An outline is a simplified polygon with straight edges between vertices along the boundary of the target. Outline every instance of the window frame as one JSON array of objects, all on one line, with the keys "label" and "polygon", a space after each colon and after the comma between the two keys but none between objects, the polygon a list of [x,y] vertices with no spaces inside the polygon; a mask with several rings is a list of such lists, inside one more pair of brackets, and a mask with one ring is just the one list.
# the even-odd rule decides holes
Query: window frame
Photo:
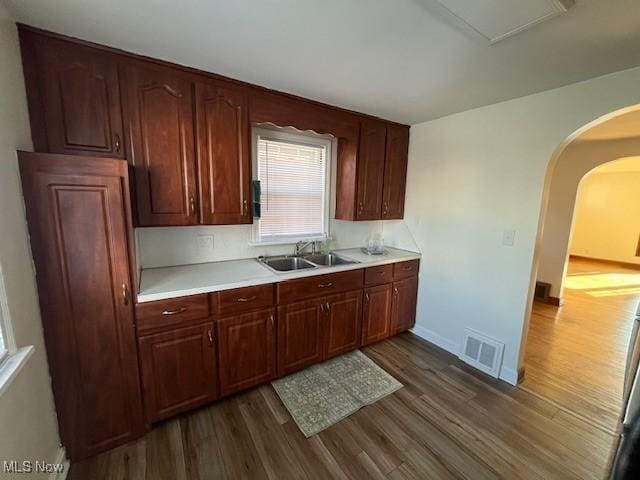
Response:
[{"label": "window frame", "polygon": [[279,245],[290,245],[302,241],[310,241],[317,240],[324,241],[330,238],[331,211],[332,197],[332,168],[335,164],[336,152],[336,140],[333,136],[320,134],[310,131],[302,131],[292,127],[281,127],[271,124],[254,124],[251,130],[252,180],[258,180],[258,157],[257,152],[259,139],[263,138],[271,140],[317,147],[326,148],[323,208],[323,215],[324,233],[320,235],[309,235],[285,236],[266,239],[262,239],[259,234],[259,218],[253,218],[252,233],[250,245],[258,246]]},{"label": "window frame", "polygon": [[0,366],[12,356],[16,351],[14,339],[11,333],[8,304],[2,266],[0,264],[0,335],[2,338],[2,343],[0,343]]}]

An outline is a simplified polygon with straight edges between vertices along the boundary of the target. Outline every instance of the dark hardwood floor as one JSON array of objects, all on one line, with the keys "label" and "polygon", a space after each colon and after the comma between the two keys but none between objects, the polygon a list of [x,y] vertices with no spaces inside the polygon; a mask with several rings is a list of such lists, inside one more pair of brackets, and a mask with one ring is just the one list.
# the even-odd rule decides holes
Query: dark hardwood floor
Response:
[{"label": "dark hardwood floor", "polygon": [[160,424],[140,440],[72,466],[68,480],[182,480],[287,478],[392,479],[515,479],[600,479],[603,475],[613,436],[539,396],[477,373],[454,357],[408,332],[364,349],[366,354],[404,384],[403,388],[309,439],[304,438],[269,384]]},{"label": "dark hardwood floor", "polygon": [[572,258],[569,265],[564,294],[564,305],[560,308],[538,303],[534,304],[525,354],[525,377],[521,387],[526,390],[555,402],[560,407],[609,431],[613,431],[617,425],[621,411],[624,373],[628,343],[640,294],[640,270],[591,260]]}]

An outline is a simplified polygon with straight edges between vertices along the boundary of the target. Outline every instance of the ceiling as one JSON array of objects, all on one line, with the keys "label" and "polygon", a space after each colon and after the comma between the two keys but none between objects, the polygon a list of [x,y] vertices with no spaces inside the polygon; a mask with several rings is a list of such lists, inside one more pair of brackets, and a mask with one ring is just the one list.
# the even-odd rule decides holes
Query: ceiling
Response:
[{"label": "ceiling", "polygon": [[435,0],[142,0],[0,0],[16,20],[30,25],[213,72],[404,123],[413,124],[481,106],[553,88],[640,65],[640,14],[637,0],[578,0],[568,12],[493,45],[462,28],[442,13],[442,5]]}]

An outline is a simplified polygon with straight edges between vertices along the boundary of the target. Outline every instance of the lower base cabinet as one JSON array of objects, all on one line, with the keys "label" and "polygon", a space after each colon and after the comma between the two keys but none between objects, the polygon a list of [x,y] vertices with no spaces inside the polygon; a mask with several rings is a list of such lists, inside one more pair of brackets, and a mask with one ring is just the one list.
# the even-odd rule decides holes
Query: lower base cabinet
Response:
[{"label": "lower base cabinet", "polygon": [[322,361],[323,357],[323,344],[324,332],[323,325],[326,302],[324,298],[298,302],[278,307],[278,375],[282,376]]},{"label": "lower base cabinet", "polygon": [[368,345],[385,339],[390,336],[393,289],[393,285],[390,283],[366,288],[364,291],[364,299],[362,329],[362,345]]},{"label": "lower base cabinet", "polygon": [[417,300],[418,282],[418,277],[411,277],[396,281],[393,284],[393,295],[391,317],[390,335],[394,335],[412,328],[415,324]]},{"label": "lower base cabinet", "polygon": [[359,290],[335,295],[326,298],[327,309],[325,314],[326,316],[326,322],[325,326],[326,332],[324,359],[328,359],[356,349],[360,346],[361,334],[362,292],[363,291]]},{"label": "lower base cabinet", "polygon": [[276,373],[276,342],[275,309],[268,309],[220,319],[216,322],[219,354],[219,369],[220,391],[223,396],[263,383],[275,377]]},{"label": "lower base cabinet", "polygon": [[206,324],[145,336],[139,338],[139,352],[141,360],[143,388],[147,423],[152,423],[217,399],[218,393],[216,378],[216,356],[212,322]]},{"label": "lower base cabinet", "polygon": [[361,334],[362,290],[357,290],[281,306],[278,309],[278,375],[282,376],[302,369],[330,358],[356,349],[360,346]]}]

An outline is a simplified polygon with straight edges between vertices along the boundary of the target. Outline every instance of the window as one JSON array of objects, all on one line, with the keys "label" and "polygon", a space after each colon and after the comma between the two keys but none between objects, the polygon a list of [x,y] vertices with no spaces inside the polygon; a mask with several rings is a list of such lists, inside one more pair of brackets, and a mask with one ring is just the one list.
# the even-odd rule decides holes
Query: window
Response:
[{"label": "window", "polygon": [[254,177],[260,181],[260,217],[254,224],[254,241],[258,243],[292,243],[300,240],[323,239],[328,238],[329,196],[329,166],[331,162],[333,148],[331,139],[323,136],[299,132],[292,129],[254,128],[253,134],[254,160]]}]

